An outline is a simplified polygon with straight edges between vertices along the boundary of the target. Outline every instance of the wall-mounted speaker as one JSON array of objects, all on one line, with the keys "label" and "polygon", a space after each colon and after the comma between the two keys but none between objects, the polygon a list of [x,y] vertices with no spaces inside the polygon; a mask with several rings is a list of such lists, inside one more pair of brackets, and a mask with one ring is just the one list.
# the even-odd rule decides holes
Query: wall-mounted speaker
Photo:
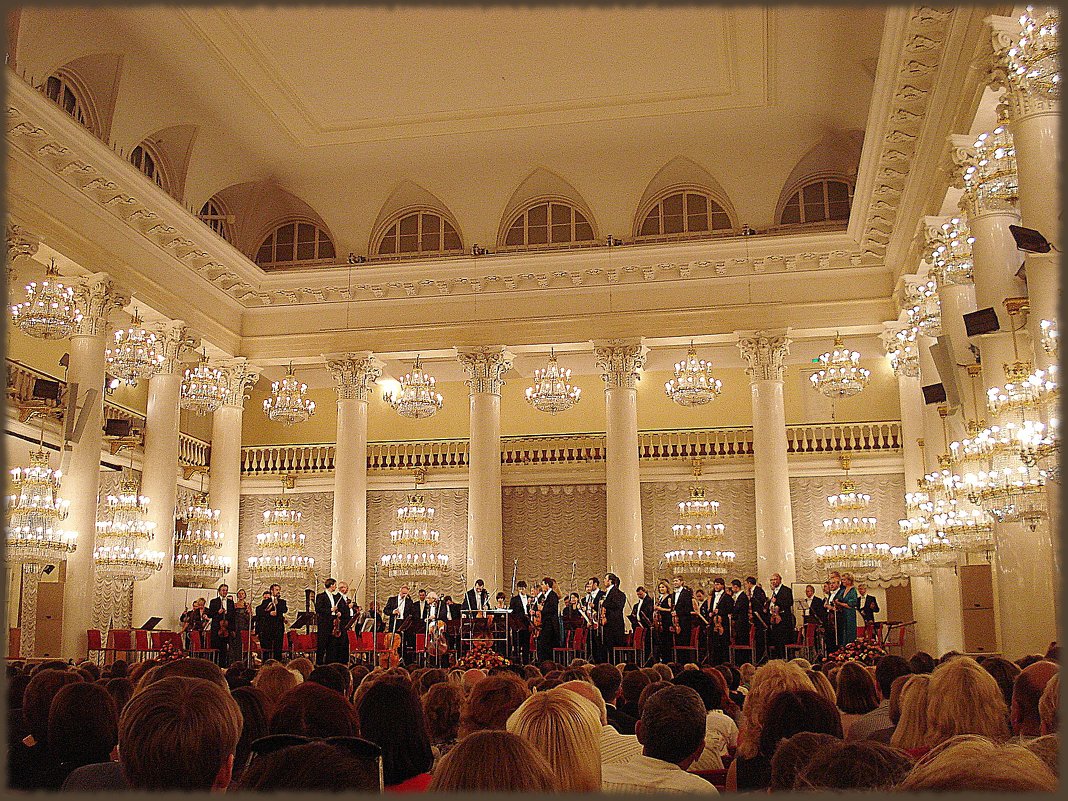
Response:
[{"label": "wall-mounted speaker", "polygon": [[951,412],[958,408],[961,403],[960,389],[957,380],[957,364],[953,354],[952,343],[948,335],[940,335],[930,349],[930,353],[935,364],[945,397],[942,402],[947,403]]},{"label": "wall-mounted speaker", "polygon": [[35,399],[54,401],[58,402],[61,394],[61,382],[39,378],[34,380],[33,386],[31,392],[31,397]]},{"label": "wall-mounted speaker", "polygon": [[132,428],[132,421],[127,419],[115,418],[110,418],[105,421],[104,432],[104,436],[109,437],[122,438],[130,436]]},{"label": "wall-mounted speaker", "polygon": [[925,405],[938,404],[946,403],[947,397],[944,385],[940,383],[924,386],[922,388]]},{"label": "wall-mounted speaker", "polygon": [[988,307],[963,315],[967,336],[970,337],[994,333],[998,332],[1001,327],[995,310],[991,307]]}]

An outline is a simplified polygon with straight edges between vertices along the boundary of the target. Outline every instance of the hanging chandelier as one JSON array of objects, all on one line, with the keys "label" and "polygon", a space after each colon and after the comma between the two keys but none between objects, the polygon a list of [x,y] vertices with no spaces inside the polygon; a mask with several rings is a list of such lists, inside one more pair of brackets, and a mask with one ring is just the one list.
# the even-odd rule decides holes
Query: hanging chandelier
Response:
[{"label": "hanging chandelier", "polygon": [[919,357],[916,342],[918,330],[915,324],[895,332],[892,338],[887,339],[887,355],[891,368],[896,376],[919,377]]},{"label": "hanging chandelier", "polygon": [[77,533],[62,529],[61,524],[66,518],[69,510],[69,502],[58,497],[63,474],[50,468],[48,454],[43,447],[30,453],[29,468],[14,468],[10,472],[13,494],[7,497],[6,557],[9,561],[16,564],[42,566],[65,561],[68,555],[76,550]]},{"label": "hanging chandelier", "polygon": [[307,421],[315,413],[315,403],[306,397],[308,386],[296,379],[291,362],[286,374],[281,381],[272,382],[271,396],[263,401],[263,411],[269,419],[287,426]]},{"label": "hanging chandelier", "polygon": [[707,499],[705,487],[699,482],[703,467],[699,460],[694,460],[692,464],[694,482],[690,487],[690,497],[678,504],[679,520],[672,528],[673,539],[678,543],[678,549],[665,552],[665,558],[674,574],[713,575],[725,573],[730,570],[735,558],[735,552],[720,549],[716,547],[725,536],[725,525],[715,520],[720,506],[717,501]]},{"label": "hanging chandelier", "polygon": [[535,409],[552,414],[569,410],[580,401],[581,389],[570,384],[571,370],[560,368],[552,348],[546,369],[534,369],[532,386],[526,389],[526,399]]},{"label": "hanging chandelier", "polygon": [[869,494],[857,492],[856,484],[849,477],[849,470],[851,466],[851,459],[849,455],[843,454],[839,458],[840,464],[846,475],[840,483],[839,493],[827,496],[827,503],[832,512],[836,512],[844,510],[863,510],[869,507],[871,498]]},{"label": "hanging chandelier", "polygon": [[859,543],[823,545],[815,547],[816,560],[820,566],[831,569],[859,571],[877,569],[886,563],[890,557],[890,546],[886,543],[868,543]]},{"label": "hanging chandelier", "polygon": [[437,548],[441,535],[433,526],[436,510],[427,504],[418,486],[425,480],[425,469],[418,469],[415,475],[415,491],[406,494],[405,502],[396,511],[397,527],[390,532],[391,542],[397,551],[382,556],[382,565],[391,577],[431,575],[441,574],[448,570],[449,556],[436,550],[431,551],[421,550],[428,547]]},{"label": "hanging chandelier", "polygon": [[906,312],[910,322],[920,334],[931,337],[936,337],[941,334],[941,315],[940,302],[937,290],[937,283],[933,280],[928,280],[922,283],[910,284],[905,296]]},{"label": "hanging chandelier", "polygon": [[196,367],[186,369],[182,380],[180,404],[182,408],[192,411],[198,415],[204,415],[214,412],[229,400],[230,390],[225,376],[221,370],[209,366],[205,349]]},{"label": "hanging chandelier", "polygon": [[992,131],[979,134],[973,146],[975,150],[975,160],[965,168],[963,175],[965,190],[982,207],[993,205],[1015,204],[1018,198],[1018,184],[1014,145],[1012,136],[1004,125],[1000,125]]},{"label": "hanging chandelier", "polygon": [[964,509],[958,504],[950,504],[946,511],[933,514],[932,523],[936,532],[947,540],[960,551],[967,553],[985,552],[993,549],[994,544],[993,533],[993,522],[988,513],[978,508]]},{"label": "hanging chandelier", "polygon": [[930,575],[930,566],[921,559],[919,552],[909,545],[891,547],[891,563],[903,576],[918,577]]},{"label": "hanging chandelier", "polygon": [[73,289],[59,281],[59,271],[53,258],[46,269],[46,276],[39,282],[30,282],[25,288],[25,300],[11,307],[13,323],[25,334],[32,337],[49,340],[61,339],[69,336],[82,318],[76,307]]},{"label": "hanging chandelier", "polygon": [[874,538],[877,530],[877,519],[872,516],[849,515],[849,512],[862,512],[870,507],[871,495],[857,491],[856,485],[849,477],[851,460],[848,454],[841,454],[840,463],[845,475],[840,484],[838,493],[827,496],[826,501],[832,517],[823,521],[823,531],[829,542],[815,547],[817,562],[821,565],[838,569],[867,570],[878,568],[890,558],[890,544],[869,541],[853,542],[849,540]]},{"label": "hanging chandelier", "polygon": [[148,548],[154,537],[155,523],[146,519],[150,501],[147,497],[140,494],[140,482],[130,471],[120,482],[118,493],[107,495],[105,518],[97,522],[96,543],[93,558],[97,573],[126,584],[146,579],[163,567],[164,553]]},{"label": "hanging chandelier", "polygon": [[300,510],[294,509],[290,498],[285,495],[285,490],[290,484],[287,478],[283,483],[281,495],[275,499],[273,508],[263,513],[264,530],[256,536],[257,544],[261,551],[260,555],[248,557],[247,564],[254,580],[267,584],[289,580],[305,579],[311,576],[314,570],[314,559],[303,553],[306,537],[303,531],[303,516]]},{"label": "hanging chandelier", "polygon": [[210,552],[222,547],[225,535],[218,529],[220,510],[209,507],[207,494],[202,491],[176,522],[176,538],[177,552],[173,558],[174,576],[185,583],[200,586],[210,586],[224,576],[231,568],[230,557],[220,557]]},{"label": "hanging chandelier", "polygon": [[1009,83],[1026,92],[1033,92],[1054,99],[1059,98],[1059,34],[1059,12],[1053,8],[1044,10],[1041,15],[1035,15],[1033,7],[1029,5],[1020,17],[1021,31],[1016,44],[1008,50],[1007,57]]},{"label": "hanging chandelier", "polygon": [[688,549],[665,552],[665,559],[675,575],[719,575],[729,573],[733,567],[736,556],[736,552],[721,550],[692,550]]},{"label": "hanging chandelier", "polygon": [[859,366],[860,353],[846,349],[840,335],[836,334],[832,350],[819,356],[819,360],[822,369],[811,375],[810,379],[815,389],[830,399],[839,399],[851,397],[863,391],[870,379],[870,371]]},{"label": "hanging chandelier", "polygon": [[908,537],[908,547],[916,555],[919,560],[929,567],[945,567],[956,565],[958,561],[958,550],[948,538],[940,536],[936,533],[913,534]]},{"label": "hanging chandelier", "polygon": [[674,364],[674,378],[665,383],[665,392],[673,401],[684,407],[693,407],[707,404],[719,397],[722,387],[722,382],[714,376],[712,364],[703,359],[699,360],[693,342],[691,341],[685,360]]},{"label": "hanging chandelier", "polygon": [[972,246],[975,240],[971,235],[966,219],[955,217],[942,224],[930,243],[931,247],[929,258],[932,265],[932,273],[939,285],[964,285],[973,283],[973,266]]},{"label": "hanging chandelier", "polygon": [[412,371],[404,375],[400,380],[400,387],[396,393],[388,390],[383,394],[383,399],[401,416],[417,419],[429,418],[438,412],[443,406],[443,398],[435,389],[436,380],[421,369],[418,355]]},{"label": "hanging chandelier", "polygon": [[396,510],[398,527],[390,531],[391,543],[397,546],[436,545],[440,539],[440,533],[432,527],[435,516],[435,509],[425,505],[424,498],[421,493],[415,492],[407,495],[405,504]]},{"label": "hanging chandelier", "polygon": [[120,381],[134,387],[140,379],[149,379],[159,371],[165,359],[161,351],[161,341],[157,334],[144,328],[139,312],[135,308],[129,328],[115,330],[113,347],[106,348],[105,357],[108,373]]}]

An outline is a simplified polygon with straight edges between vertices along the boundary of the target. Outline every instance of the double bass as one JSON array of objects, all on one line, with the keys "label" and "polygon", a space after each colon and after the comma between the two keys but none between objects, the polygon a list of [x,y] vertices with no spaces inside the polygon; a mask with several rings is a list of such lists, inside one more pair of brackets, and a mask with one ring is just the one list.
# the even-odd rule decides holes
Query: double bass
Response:
[{"label": "double bass", "polygon": [[440,657],[446,655],[449,648],[446,636],[446,622],[442,620],[429,621],[425,649],[427,656]]}]

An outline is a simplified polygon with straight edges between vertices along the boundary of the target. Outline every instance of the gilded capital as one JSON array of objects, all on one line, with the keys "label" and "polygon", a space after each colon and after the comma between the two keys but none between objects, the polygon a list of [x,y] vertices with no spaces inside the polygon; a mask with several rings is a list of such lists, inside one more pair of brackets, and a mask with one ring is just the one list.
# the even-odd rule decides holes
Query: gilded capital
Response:
[{"label": "gilded capital", "polygon": [[228,390],[225,405],[238,408],[242,408],[248,392],[257,382],[260,376],[260,368],[251,364],[243,357],[222,361],[215,365],[222,374]]},{"label": "gilded capital", "polygon": [[468,378],[464,383],[470,388],[471,394],[487,394],[500,395],[504,383],[503,376],[512,366],[513,355],[502,346],[482,346],[473,348],[457,347],[457,357],[467,372]]},{"label": "gilded capital", "polygon": [[950,152],[954,167],[952,171],[952,186],[965,189],[959,203],[961,210],[971,219],[988,212],[1015,212],[1017,208],[1018,192],[1017,173],[1013,138],[1003,121],[993,131],[985,132],[974,138],[960,135],[950,136]]},{"label": "gilded capital", "polygon": [[119,290],[107,273],[94,273],[72,284],[78,310],[81,316],[75,328],[73,336],[104,336],[107,332],[110,313],[123,308],[130,300],[129,293]]},{"label": "gilded capital", "polygon": [[738,333],[738,345],[745,364],[745,370],[751,381],[764,380],[783,380],[785,376],[785,358],[789,353],[789,346],[791,341],[785,332],[778,333],[755,332],[751,333]]},{"label": "gilded capital", "polygon": [[1059,109],[1059,40],[1057,30],[1059,11],[1051,8],[1040,12],[1034,17],[1029,10],[1020,19],[995,15],[986,19],[990,31],[993,54],[993,68],[990,73],[990,85],[996,90],[1005,89],[1002,104],[1009,120],[1013,121],[1033,115],[1058,113]]},{"label": "gilded capital", "polygon": [[595,356],[607,389],[612,388],[635,388],[640,378],[640,371],[644,366],[648,349],[639,338],[638,340],[605,340],[593,342]]},{"label": "gilded capital", "polygon": [[335,387],[339,400],[350,399],[365,401],[369,399],[373,385],[382,374],[383,364],[369,352],[324,353],[325,364],[336,383]]}]

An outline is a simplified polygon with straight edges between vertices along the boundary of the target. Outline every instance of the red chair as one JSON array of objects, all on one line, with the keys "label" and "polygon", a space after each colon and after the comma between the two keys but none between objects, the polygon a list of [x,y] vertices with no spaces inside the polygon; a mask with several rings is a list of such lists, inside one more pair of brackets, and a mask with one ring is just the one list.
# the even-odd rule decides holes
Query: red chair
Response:
[{"label": "red chair", "polygon": [[795,656],[800,656],[811,661],[815,658],[816,650],[816,633],[817,625],[814,621],[804,624],[802,629],[798,630],[796,642],[787,644],[785,647],[787,659],[791,658],[791,649],[795,650]]},{"label": "red chair", "polygon": [[615,663],[620,661],[620,654],[623,654],[623,662],[628,662],[633,661],[637,663],[643,661],[646,629],[643,627],[636,627],[627,637],[627,643],[623,646],[615,646],[613,655]]},{"label": "red chair", "polygon": [[190,656],[197,658],[205,658],[214,661],[217,659],[217,651],[206,646],[204,632],[194,630],[189,632],[190,642]]},{"label": "red chair", "polygon": [[[89,629],[87,632],[87,659],[91,659],[98,664],[102,664],[104,655],[104,649],[102,633],[99,629]],[[92,657],[95,652],[96,658]],[[18,653],[17,650],[12,653]]]},{"label": "red chair", "polygon": [[[690,633],[690,642],[688,646],[679,646],[677,645],[673,648],[674,660],[679,663],[692,662],[697,662],[699,658],[699,641],[701,630],[696,626],[692,626]],[[685,656],[692,653],[692,659],[686,659],[680,658],[680,651]]]},{"label": "red chair", "polygon": [[748,661],[752,662],[755,651],[755,628],[750,624],[749,630],[748,645],[737,645],[733,643],[729,646],[729,650],[732,664],[737,665],[739,664],[735,654],[739,651],[747,651],[749,655]]},{"label": "red chair", "polygon": [[262,649],[258,636],[248,630],[241,630],[242,652],[244,654],[253,653],[258,654],[262,660]]},{"label": "red chair", "polygon": [[123,658],[128,661],[133,650],[132,641],[132,635],[130,630],[113,629],[108,632],[105,653],[110,652],[114,661],[119,653],[123,653]]},{"label": "red chair", "polygon": [[136,629],[132,631],[133,636],[134,658],[140,660],[150,658],[154,655],[152,648],[151,641],[150,632],[142,629]]},{"label": "red chair", "polygon": [[170,644],[182,651],[183,648],[181,635],[179,632],[167,631],[151,632],[152,650],[157,653],[161,650],[164,645]]},{"label": "red chair", "polygon": [[583,627],[577,627],[568,632],[565,638],[565,643],[564,647],[553,648],[554,659],[558,653],[561,658],[555,661],[561,661],[565,666],[573,659],[584,656],[586,652],[587,628]]},{"label": "red chair", "polygon": [[899,655],[903,653],[905,642],[906,633],[908,629],[916,624],[916,621],[910,621],[905,623],[888,621],[884,627],[882,643],[889,653],[891,648],[896,648]]}]

